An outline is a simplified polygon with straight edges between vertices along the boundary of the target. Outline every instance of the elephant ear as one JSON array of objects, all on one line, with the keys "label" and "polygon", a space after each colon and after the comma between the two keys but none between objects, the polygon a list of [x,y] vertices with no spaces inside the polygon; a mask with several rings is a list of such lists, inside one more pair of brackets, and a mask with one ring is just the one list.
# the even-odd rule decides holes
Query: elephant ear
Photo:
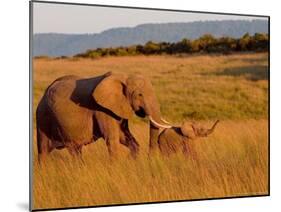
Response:
[{"label": "elephant ear", "polygon": [[120,76],[111,74],[113,75],[111,75],[105,78],[97,85],[92,94],[96,102],[103,107],[109,110],[118,116],[124,119],[128,119],[133,115],[133,111],[129,102],[125,94],[126,87],[125,78],[124,76],[120,75]]},{"label": "elephant ear", "polygon": [[195,129],[194,124],[187,121],[185,121],[181,126],[181,128],[180,128],[183,135],[191,139],[193,139],[197,136],[196,135],[194,131]]}]

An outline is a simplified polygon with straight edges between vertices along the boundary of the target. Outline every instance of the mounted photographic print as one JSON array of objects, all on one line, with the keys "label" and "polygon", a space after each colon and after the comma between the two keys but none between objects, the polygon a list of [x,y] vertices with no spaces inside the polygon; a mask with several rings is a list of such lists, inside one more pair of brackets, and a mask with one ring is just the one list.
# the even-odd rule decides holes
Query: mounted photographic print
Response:
[{"label": "mounted photographic print", "polygon": [[31,210],[50,210],[54,209],[136,204],[262,196],[269,196],[269,17],[265,16],[144,8],[50,2],[30,1],[30,99],[31,103],[30,126],[30,198]]}]

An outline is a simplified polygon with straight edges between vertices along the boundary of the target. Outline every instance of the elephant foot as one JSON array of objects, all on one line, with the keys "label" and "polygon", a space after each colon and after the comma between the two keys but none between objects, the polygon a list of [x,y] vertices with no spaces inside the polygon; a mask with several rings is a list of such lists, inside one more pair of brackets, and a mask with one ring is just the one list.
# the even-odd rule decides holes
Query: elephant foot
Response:
[{"label": "elephant foot", "polygon": [[122,122],[121,127],[122,131],[120,133],[120,143],[127,147],[130,151],[131,153],[131,157],[134,159],[136,159],[139,151],[139,145],[135,138],[134,137],[129,130],[128,121],[126,120]]}]

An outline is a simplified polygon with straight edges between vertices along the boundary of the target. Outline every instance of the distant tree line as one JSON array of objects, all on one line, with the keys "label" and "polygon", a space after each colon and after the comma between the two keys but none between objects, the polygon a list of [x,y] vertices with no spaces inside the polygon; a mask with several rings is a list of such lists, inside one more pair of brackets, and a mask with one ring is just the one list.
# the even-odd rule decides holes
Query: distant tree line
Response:
[{"label": "distant tree line", "polygon": [[152,55],[171,54],[194,53],[220,53],[225,54],[233,52],[252,51],[258,52],[261,51],[267,51],[269,47],[269,41],[268,34],[260,33],[256,33],[252,36],[247,33],[240,38],[223,37],[217,38],[210,34],[206,34],[195,40],[190,40],[185,38],[178,42],[156,42],[150,41],[143,45],[132,45],[127,47],[105,48],[100,48],[89,50],[84,53],[77,54],[73,57],[92,58],[96,58],[108,56],[119,56],[142,55]]}]

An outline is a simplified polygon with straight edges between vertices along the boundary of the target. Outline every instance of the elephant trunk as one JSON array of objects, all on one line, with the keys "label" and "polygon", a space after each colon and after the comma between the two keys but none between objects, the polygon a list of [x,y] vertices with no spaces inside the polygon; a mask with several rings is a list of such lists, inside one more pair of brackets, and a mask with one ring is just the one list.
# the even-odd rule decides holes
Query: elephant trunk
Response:
[{"label": "elephant trunk", "polygon": [[207,135],[211,134],[214,130],[216,126],[219,122],[219,120],[217,120],[210,129],[207,130]]},{"label": "elephant trunk", "polygon": [[157,128],[171,128],[172,126],[168,122],[161,118],[160,106],[155,95],[151,94],[146,100],[145,103],[145,108],[144,108],[147,115],[152,125]]},{"label": "elephant trunk", "polygon": [[150,121],[150,150],[153,150],[157,148],[158,146],[158,142],[157,144],[159,132],[159,128],[169,128],[173,127],[166,121],[161,118],[160,106],[155,95],[151,94],[146,100],[145,102],[144,109]]},{"label": "elephant trunk", "polygon": [[152,153],[156,148],[157,150],[158,145],[157,141],[158,141],[159,132],[159,128],[171,128],[172,126],[162,119],[161,116],[156,116],[155,120],[151,115],[149,115],[150,125],[150,153]]},{"label": "elephant trunk", "polygon": [[149,141],[149,154],[153,154],[158,147],[158,140],[159,132],[159,128],[155,127],[152,123],[153,122],[150,122]]}]

